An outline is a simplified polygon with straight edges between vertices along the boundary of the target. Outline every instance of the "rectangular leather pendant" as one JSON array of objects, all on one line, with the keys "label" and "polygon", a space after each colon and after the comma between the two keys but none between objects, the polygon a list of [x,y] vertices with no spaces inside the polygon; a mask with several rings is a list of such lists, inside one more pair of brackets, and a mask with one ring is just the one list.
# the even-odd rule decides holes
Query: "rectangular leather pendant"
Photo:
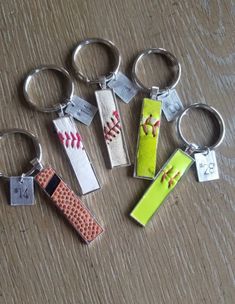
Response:
[{"label": "rectangular leather pendant", "polygon": [[55,172],[53,168],[49,167],[46,167],[36,175],[35,179],[39,185],[44,191],[51,199],[54,204],[61,212],[69,222],[75,229],[86,243],[89,243],[96,239],[103,231],[103,229],[98,223],[90,212],[83,204],[79,198],[67,185]]},{"label": "rectangular leather pendant", "polygon": [[134,219],[140,224],[144,226],[147,224],[153,215],[158,209],[170,193],[175,187],[184,174],[191,166],[194,162],[194,159],[186,153],[179,148],[171,157],[168,161],[163,167],[158,174],[155,179],[147,190],[142,197],[130,215]]},{"label": "rectangular leather pendant", "polygon": [[115,96],[114,95],[112,90],[108,89],[103,89],[101,90],[95,91],[95,94],[103,131],[105,141],[109,157],[110,164],[111,168],[121,166],[126,166],[130,165],[130,161],[126,144],[122,127],[122,125]]},{"label": "rectangular leather pendant", "polygon": [[137,148],[135,164],[134,173],[134,177],[142,178],[147,179],[154,179],[156,172],[157,150],[159,133],[160,129],[161,109],[161,101],[154,100],[152,99],[144,98],[142,106],[140,126],[139,125],[139,130]]},{"label": "rectangular leather pendant", "polygon": [[86,194],[93,191],[100,189],[100,186],[98,181],[93,167],[89,159],[83,144],[81,136],[74,121],[72,117],[66,115],[66,116],[58,118],[53,121],[55,128],[61,143],[65,151],[72,166],[74,172],[78,181],[79,187],[79,192],[82,194]]}]

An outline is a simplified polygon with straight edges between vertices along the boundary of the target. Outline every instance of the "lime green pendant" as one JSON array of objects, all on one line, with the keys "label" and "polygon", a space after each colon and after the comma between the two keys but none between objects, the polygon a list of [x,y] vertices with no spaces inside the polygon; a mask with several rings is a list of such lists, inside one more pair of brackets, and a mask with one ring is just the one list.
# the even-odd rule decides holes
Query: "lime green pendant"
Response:
[{"label": "lime green pendant", "polygon": [[144,194],[131,213],[130,216],[134,219],[140,224],[144,226],[147,224],[153,215],[158,209],[179,181],[183,175],[191,166],[194,162],[194,159],[185,152],[180,149],[178,149],[170,158],[160,171],[153,182]]},{"label": "lime green pendant", "polygon": [[137,152],[135,164],[135,171],[134,176],[140,178],[152,179],[155,177],[156,171],[157,150],[159,133],[160,129],[161,109],[161,101],[145,98],[143,102],[141,114],[141,120],[139,128],[139,134],[138,139]]}]

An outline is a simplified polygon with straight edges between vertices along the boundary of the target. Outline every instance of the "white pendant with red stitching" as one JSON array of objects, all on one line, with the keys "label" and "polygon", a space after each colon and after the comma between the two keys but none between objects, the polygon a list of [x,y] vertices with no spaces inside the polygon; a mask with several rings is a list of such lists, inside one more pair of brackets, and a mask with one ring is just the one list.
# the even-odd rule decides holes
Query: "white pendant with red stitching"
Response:
[{"label": "white pendant with red stitching", "polygon": [[126,166],[130,165],[130,161],[128,152],[126,144],[122,127],[121,119],[119,114],[118,107],[113,91],[110,89],[95,90],[95,94],[100,117],[103,130],[104,137],[108,153],[111,168],[122,166]]},{"label": "white pendant with red stitching", "polygon": [[100,189],[100,185],[98,181],[93,167],[90,161],[83,144],[82,139],[75,123],[72,117],[66,115],[61,117],[54,120],[53,121],[57,134],[71,164],[78,181],[80,194],[86,194],[94,191]]}]

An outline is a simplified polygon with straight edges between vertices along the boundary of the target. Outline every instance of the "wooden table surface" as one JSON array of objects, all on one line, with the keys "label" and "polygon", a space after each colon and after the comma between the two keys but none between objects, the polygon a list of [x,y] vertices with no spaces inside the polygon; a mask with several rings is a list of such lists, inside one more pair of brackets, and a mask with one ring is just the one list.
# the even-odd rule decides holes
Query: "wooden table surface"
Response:
[{"label": "wooden table surface", "polygon": [[[154,304],[158,303],[175,304],[235,304],[234,180],[235,153],[234,136],[235,126],[234,95],[234,55],[235,34],[234,29],[235,4],[228,0],[201,1],[113,0],[66,0],[46,0],[30,1],[2,0],[1,6],[0,31],[1,35],[0,78],[0,129],[16,127],[25,128],[38,136],[43,148],[43,162],[51,164],[73,189],[77,190],[77,184],[68,162],[52,129],[52,120],[57,115],[35,112],[26,105],[22,92],[22,82],[29,71],[41,64],[57,64],[65,67],[70,71],[75,83],[76,94],[95,104],[94,91],[96,86],[87,86],[76,79],[71,67],[71,53],[78,42],[88,37],[100,37],[112,40],[118,47],[123,57],[122,70],[130,76],[131,63],[139,51],[151,47],[162,47],[172,52],[182,64],[182,76],[177,90],[185,106],[198,102],[205,102],[217,108],[224,117],[226,125],[226,136],[224,142],[217,150],[217,157],[221,180],[205,183],[197,183],[195,169],[191,169],[167,200],[145,229],[129,219],[129,213],[143,193],[150,182],[132,178],[133,167],[108,170],[105,165],[102,132],[98,114],[89,128],[77,123],[102,184],[102,190],[85,196],[83,200],[104,226],[106,231],[99,239],[89,246],[83,244],[78,236],[53,207],[48,198],[40,191],[36,190],[36,205],[29,207],[11,207],[8,203],[8,182],[0,180],[1,199],[0,228],[0,304],[50,303],[93,304]],[[1,153],[0,168],[12,175],[20,174],[33,154],[32,148],[24,137],[16,136],[0,142]],[[140,92],[128,106],[119,100],[120,110],[126,130],[126,137],[132,163],[134,159],[141,104],[144,94]],[[52,103],[61,97],[60,79],[49,73],[32,86],[32,92],[40,103]],[[103,73],[109,69],[111,62],[106,50],[101,47],[92,47],[83,52],[80,64],[87,73]],[[140,76],[146,84],[163,84],[169,80],[166,64],[155,56],[150,56],[140,67]],[[174,123],[168,123],[163,117],[158,154],[158,169],[179,145]],[[205,143],[211,142],[216,132],[214,124],[207,116],[198,113],[185,127],[188,134]]]}]

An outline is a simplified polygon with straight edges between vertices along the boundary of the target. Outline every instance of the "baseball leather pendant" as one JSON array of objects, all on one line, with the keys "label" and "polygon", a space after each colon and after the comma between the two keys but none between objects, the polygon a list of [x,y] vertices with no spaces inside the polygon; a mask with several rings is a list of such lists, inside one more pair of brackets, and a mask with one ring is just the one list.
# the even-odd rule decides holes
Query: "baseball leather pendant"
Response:
[{"label": "baseball leather pendant", "polygon": [[66,116],[61,117],[54,120],[53,121],[57,134],[62,145],[67,155],[72,167],[78,181],[79,189],[80,194],[86,194],[93,191],[98,190],[100,186],[98,181],[93,167],[89,159],[83,144],[81,136],[74,121],[72,117],[66,115]]},{"label": "baseball leather pendant", "polygon": [[108,89],[96,90],[95,94],[100,117],[103,130],[104,138],[106,145],[109,157],[110,164],[111,168],[121,166],[126,166],[130,165],[130,162],[128,153],[123,132],[122,125],[118,108],[117,102],[112,90]]},{"label": "baseball leather pendant", "polygon": [[103,232],[103,228],[99,224],[91,213],[83,204],[79,198],[67,185],[55,172],[51,167],[46,167],[37,174],[35,178],[38,184],[51,199],[54,204],[61,212],[69,222],[75,229],[86,243],[90,243],[94,240]]}]

